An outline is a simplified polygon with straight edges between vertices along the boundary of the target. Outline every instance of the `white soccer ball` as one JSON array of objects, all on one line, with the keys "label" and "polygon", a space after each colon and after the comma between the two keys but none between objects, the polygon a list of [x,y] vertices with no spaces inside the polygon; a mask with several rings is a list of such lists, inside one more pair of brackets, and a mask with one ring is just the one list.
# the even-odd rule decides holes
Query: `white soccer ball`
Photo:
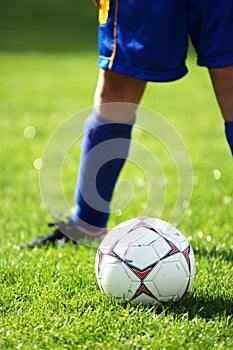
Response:
[{"label": "white soccer ball", "polygon": [[170,301],[176,302],[186,296],[193,283],[195,275],[195,260],[192,248],[186,237],[176,228],[170,224],[162,220],[155,218],[142,217],[132,219],[124,222],[117,226],[108,233],[101,243],[97,251],[95,268],[98,284],[102,292],[112,297],[123,301],[127,301],[138,304],[138,303],[147,304],[155,303],[159,304]]}]

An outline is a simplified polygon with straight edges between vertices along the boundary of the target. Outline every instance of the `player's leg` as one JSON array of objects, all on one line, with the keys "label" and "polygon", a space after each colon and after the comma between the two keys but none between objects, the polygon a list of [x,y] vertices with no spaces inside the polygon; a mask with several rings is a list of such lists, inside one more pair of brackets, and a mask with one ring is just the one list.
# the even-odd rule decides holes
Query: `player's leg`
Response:
[{"label": "player's leg", "polygon": [[74,219],[76,223],[89,230],[93,231],[97,231],[106,226],[110,210],[110,203],[116,182],[120,172],[127,157],[130,143],[131,133],[134,122],[135,109],[139,103],[145,88],[146,82],[119,74],[108,70],[101,69],[95,95],[95,104],[92,113],[86,121],[84,131],[82,150],[75,196],[76,208]]},{"label": "player's leg", "polygon": [[228,66],[220,68],[215,68],[209,69],[210,74],[215,92],[217,100],[221,110],[223,117],[225,121],[225,130],[227,139],[231,149],[232,154],[233,156],[233,65]]},{"label": "player's leg", "polygon": [[[95,95],[95,107],[93,113],[86,122],[80,166],[75,198],[76,204],[76,221],[82,225],[88,224],[89,229],[106,225],[109,215],[109,206],[115,184],[128,152],[135,110],[143,94],[147,81],[171,81],[182,77],[187,71],[184,61],[186,55],[187,41],[186,0],[165,0],[157,2],[146,3],[142,1],[125,1],[111,0],[106,7],[99,26],[99,47],[100,53],[98,65],[101,69]],[[106,163],[106,154],[112,159]],[[115,102],[121,103],[111,106]],[[98,168],[100,164],[104,166]]]},{"label": "player's leg", "polygon": [[190,34],[198,55],[198,64],[202,66],[206,66],[209,70],[216,96],[218,102],[225,122],[225,126],[226,136],[233,155],[233,39],[232,41],[233,33],[233,4],[232,0],[225,0],[224,2],[220,2],[217,0],[207,0],[204,2],[189,0],[192,5],[189,9],[189,22]]}]

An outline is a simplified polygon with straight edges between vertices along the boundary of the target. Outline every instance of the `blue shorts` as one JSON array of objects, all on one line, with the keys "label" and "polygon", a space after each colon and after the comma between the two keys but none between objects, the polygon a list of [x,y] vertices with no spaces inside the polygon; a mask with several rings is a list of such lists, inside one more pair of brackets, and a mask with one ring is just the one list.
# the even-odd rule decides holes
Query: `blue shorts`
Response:
[{"label": "blue shorts", "polygon": [[214,68],[233,65],[233,0],[115,0],[101,0],[105,7],[100,13],[101,23],[99,27],[99,50],[100,54],[98,66],[104,69],[110,69],[116,72],[142,80],[162,82],[179,79],[187,73],[185,62],[187,55],[188,41],[189,35],[198,55],[198,65]]}]

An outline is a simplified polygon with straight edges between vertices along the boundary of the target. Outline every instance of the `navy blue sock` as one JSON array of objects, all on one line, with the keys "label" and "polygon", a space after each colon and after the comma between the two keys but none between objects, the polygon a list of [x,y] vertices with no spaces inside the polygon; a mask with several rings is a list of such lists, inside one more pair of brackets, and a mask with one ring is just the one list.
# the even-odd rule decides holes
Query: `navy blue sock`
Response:
[{"label": "navy blue sock", "polygon": [[94,111],[87,119],[85,123],[84,130],[81,159],[80,158],[79,174],[76,186],[75,198],[76,206],[74,217],[74,221],[91,230],[99,228],[106,227],[110,211],[110,203],[118,176],[128,155],[132,128],[134,121],[127,123],[115,123],[103,118]]},{"label": "navy blue sock", "polygon": [[231,150],[233,156],[233,122],[231,121],[225,121],[225,132],[227,140]]}]

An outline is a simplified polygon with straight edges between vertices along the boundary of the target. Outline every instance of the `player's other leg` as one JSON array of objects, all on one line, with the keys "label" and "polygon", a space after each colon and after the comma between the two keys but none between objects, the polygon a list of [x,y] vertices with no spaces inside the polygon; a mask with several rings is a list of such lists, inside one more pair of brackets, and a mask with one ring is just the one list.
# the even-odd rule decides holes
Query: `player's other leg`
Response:
[{"label": "player's other leg", "polygon": [[198,56],[198,65],[208,67],[216,95],[225,123],[226,136],[232,152],[233,154],[233,128],[232,124],[233,120],[233,39],[232,41],[233,33],[233,4],[232,0],[226,0],[222,2],[215,0],[196,1],[190,0],[190,6],[188,8],[188,18],[190,35]]},{"label": "player's other leg", "polygon": [[221,110],[222,115],[225,121],[225,129],[226,137],[230,147],[233,156],[233,65],[224,67],[216,68],[209,68],[209,70],[213,85],[218,103]]}]

